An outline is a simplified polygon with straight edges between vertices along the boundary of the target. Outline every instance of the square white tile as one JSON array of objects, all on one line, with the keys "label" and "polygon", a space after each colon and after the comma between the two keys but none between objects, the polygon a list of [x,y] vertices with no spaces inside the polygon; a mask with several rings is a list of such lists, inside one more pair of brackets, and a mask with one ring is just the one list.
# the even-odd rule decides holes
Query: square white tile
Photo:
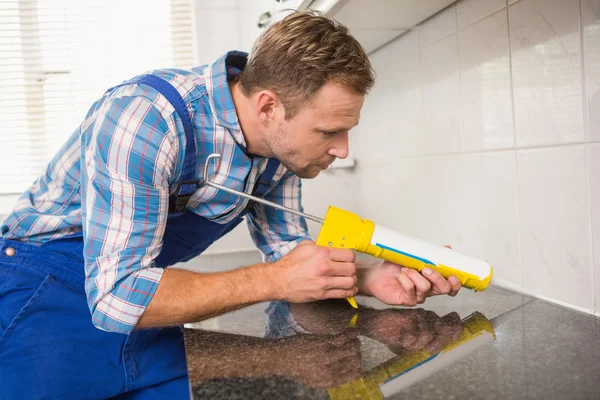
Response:
[{"label": "square white tile", "polygon": [[545,296],[576,306],[591,310],[593,306],[593,275],[589,226],[590,214],[589,191],[585,158],[585,146],[535,150],[518,150],[520,229],[522,260],[523,287],[537,294]]},{"label": "square white tile", "polygon": [[357,189],[355,193],[358,206],[357,210],[361,218],[369,219],[377,223],[383,224],[384,221],[388,222],[389,228],[393,228],[394,223],[391,221],[397,214],[396,210],[401,209],[404,205],[404,199],[395,197],[395,187],[399,178],[405,173],[402,160],[395,161],[387,160],[387,161],[371,163],[361,162],[358,166],[356,173]]},{"label": "square white tile", "polygon": [[585,75],[585,80],[587,101],[588,140],[595,142],[600,141],[600,109],[600,0],[581,0],[584,49]]},{"label": "square white tile", "polygon": [[514,151],[507,151],[494,153],[463,155],[462,160],[462,179],[460,192],[462,201],[461,208],[461,223],[455,227],[458,233],[458,240],[456,244],[456,250],[481,259],[488,260],[494,269],[494,276],[505,279],[517,285],[521,285],[521,268],[519,260],[517,197],[517,184],[516,163]]},{"label": "square white tile", "polygon": [[590,193],[591,215],[592,238],[594,259],[593,266],[595,274],[595,312],[600,312],[600,144],[597,144],[588,146],[588,159],[590,170]]},{"label": "square white tile", "polygon": [[423,229],[425,219],[428,214],[429,206],[426,204],[430,196],[427,194],[429,189],[427,161],[419,158],[405,158],[385,162],[369,164],[361,164],[357,172],[360,190],[357,190],[358,210],[362,218],[370,219],[381,226],[411,235],[422,235],[426,233]]},{"label": "square white tile", "polygon": [[409,31],[369,56],[372,65],[376,74],[376,80],[374,88],[378,94],[388,95],[389,94],[395,94],[408,88],[420,87],[421,79],[421,68],[419,56],[420,52],[419,45],[419,26],[413,30]]},{"label": "square white tile", "polygon": [[457,28],[456,17],[456,6],[454,3],[419,25],[420,43],[420,47],[424,48],[448,35],[455,33]]},{"label": "square white tile", "polygon": [[456,33],[451,35],[422,50],[423,88],[425,128],[425,139],[426,153],[431,154],[454,153],[461,150],[461,121],[460,98],[460,86],[458,70],[458,58]]},{"label": "square white tile", "polygon": [[508,31],[505,9],[481,20],[458,32],[460,68],[462,120],[463,126],[462,151],[470,151],[509,148],[514,147],[514,136],[512,110]]},{"label": "square white tile", "polygon": [[356,134],[352,133],[362,141],[360,150],[370,161],[393,159],[398,156],[411,156],[423,154],[425,143],[423,131],[423,105],[421,83],[421,68],[418,43],[418,32],[412,31],[404,35],[373,55],[371,61],[377,75],[377,81],[372,93],[368,97],[361,115],[361,123],[356,129]]},{"label": "square white tile", "polygon": [[506,6],[507,5],[506,0],[461,0],[456,4],[457,12],[457,27],[460,29]]},{"label": "square white tile", "polygon": [[509,25],[512,60],[516,139],[518,147],[580,142],[584,140],[581,71],[580,55],[581,49],[579,23],[579,0],[522,0],[509,6]]},{"label": "square white tile", "polygon": [[428,188],[422,193],[421,218],[421,226],[422,238],[434,244],[457,246],[461,238],[458,228],[462,223],[463,197],[461,188],[465,177],[462,173],[462,155],[451,155],[450,156],[432,157],[424,159],[427,169],[427,175]]},{"label": "square white tile", "polygon": [[389,152],[384,141],[387,136],[387,130],[393,129],[394,125],[400,123],[391,115],[386,115],[386,111],[390,106],[388,96],[382,93],[381,86],[376,82],[376,86],[366,98],[361,113],[360,121],[359,125],[352,129],[349,134],[350,140],[350,155],[363,162],[371,162],[382,160]]}]

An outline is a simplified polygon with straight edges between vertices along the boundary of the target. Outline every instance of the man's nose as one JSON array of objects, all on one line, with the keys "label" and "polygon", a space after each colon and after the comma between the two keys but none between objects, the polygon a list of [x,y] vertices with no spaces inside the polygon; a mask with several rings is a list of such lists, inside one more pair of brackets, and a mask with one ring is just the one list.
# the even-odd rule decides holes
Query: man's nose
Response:
[{"label": "man's nose", "polygon": [[336,158],[343,159],[347,158],[349,154],[349,141],[348,132],[339,135],[336,139],[334,145],[330,151],[329,154],[336,157]]}]

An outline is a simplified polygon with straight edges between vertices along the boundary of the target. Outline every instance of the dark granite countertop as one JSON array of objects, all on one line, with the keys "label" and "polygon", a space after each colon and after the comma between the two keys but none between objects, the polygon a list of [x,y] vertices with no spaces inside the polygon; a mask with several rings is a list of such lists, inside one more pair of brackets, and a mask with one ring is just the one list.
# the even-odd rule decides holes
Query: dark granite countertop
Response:
[{"label": "dark granite countertop", "polygon": [[481,294],[463,290],[456,298],[438,297],[429,299],[421,309],[390,307],[371,298],[357,297],[360,307],[357,314],[345,301],[330,301],[305,304],[272,303],[256,305],[187,327],[185,336],[190,382],[195,398],[226,399],[350,399],[354,398],[389,399],[600,399],[600,327],[598,318],[494,287]]}]

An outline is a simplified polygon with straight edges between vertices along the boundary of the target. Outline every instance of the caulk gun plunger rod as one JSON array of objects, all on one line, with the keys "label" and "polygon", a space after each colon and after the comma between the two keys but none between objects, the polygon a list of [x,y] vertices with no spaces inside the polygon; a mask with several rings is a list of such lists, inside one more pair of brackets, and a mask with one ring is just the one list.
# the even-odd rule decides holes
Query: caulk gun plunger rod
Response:
[{"label": "caulk gun plunger rod", "polygon": [[300,216],[318,223],[323,224],[324,220],[315,216],[310,215],[291,208],[250,195],[243,192],[232,189],[213,182],[209,181],[208,176],[208,168],[211,160],[220,158],[220,154],[212,154],[208,156],[204,166],[203,177],[203,182],[211,187],[231,193],[250,200],[263,204]]}]

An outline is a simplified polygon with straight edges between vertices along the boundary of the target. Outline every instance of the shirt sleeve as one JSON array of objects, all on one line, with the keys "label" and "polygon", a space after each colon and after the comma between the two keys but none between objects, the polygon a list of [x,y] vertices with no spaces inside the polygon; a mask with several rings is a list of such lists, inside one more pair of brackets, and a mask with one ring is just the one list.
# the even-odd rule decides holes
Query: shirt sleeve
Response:
[{"label": "shirt sleeve", "polygon": [[166,134],[174,127],[172,115],[165,119],[149,99],[137,96],[123,97],[107,102],[102,106],[94,123],[82,132],[82,188],[83,200],[82,209],[86,282],[85,287],[93,324],[101,330],[124,333],[128,333],[133,330],[156,290],[163,274],[163,269],[154,266],[154,260],[160,252],[168,211],[169,184],[172,178],[178,147],[176,134]]},{"label": "shirt sleeve", "polygon": [[[247,218],[250,234],[254,242],[261,252],[265,262],[272,262],[276,261],[288,253],[302,241],[310,238],[306,221],[303,217],[268,206],[256,202]],[[282,178],[276,187],[266,195],[264,199],[290,208],[303,211],[301,200],[301,179],[288,170]]]}]

